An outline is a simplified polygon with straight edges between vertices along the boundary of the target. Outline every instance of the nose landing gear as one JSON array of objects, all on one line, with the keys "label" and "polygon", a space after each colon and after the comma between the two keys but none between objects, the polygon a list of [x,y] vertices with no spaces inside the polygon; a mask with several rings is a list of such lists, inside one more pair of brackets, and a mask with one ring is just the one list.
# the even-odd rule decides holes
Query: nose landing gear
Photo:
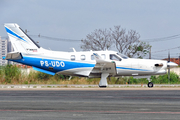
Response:
[{"label": "nose landing gear", "polygon": [[152,88],[153,87],[153,83],[151,82],[150,82],[147,84],[149,88]]},{"label": "nose landing gear", "polygon": [[152,83],[150,78],[151,77],[147,78],[149,82],[147,83],[149,84],[147,84],[149,88],[152,88],[153,87],[153,83]]}]

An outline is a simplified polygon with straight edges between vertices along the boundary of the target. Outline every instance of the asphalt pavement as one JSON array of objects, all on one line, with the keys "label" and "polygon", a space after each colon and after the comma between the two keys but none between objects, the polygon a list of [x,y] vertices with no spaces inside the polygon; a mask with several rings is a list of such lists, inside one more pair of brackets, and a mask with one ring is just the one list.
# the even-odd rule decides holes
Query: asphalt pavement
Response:
[{"label": "asphalt pavement", "polygon": [[164,89],[132,89],[117,89],[101,88],[81,89],[71,89],[65,88],[63,89],[9,89],[0,89],[0,120],[55,120],[59,119],[64,120],[73,120],[71,119],[80,120],[142,120],[180,120],[180,89],[174,89],[168,90],[168,88]]}]

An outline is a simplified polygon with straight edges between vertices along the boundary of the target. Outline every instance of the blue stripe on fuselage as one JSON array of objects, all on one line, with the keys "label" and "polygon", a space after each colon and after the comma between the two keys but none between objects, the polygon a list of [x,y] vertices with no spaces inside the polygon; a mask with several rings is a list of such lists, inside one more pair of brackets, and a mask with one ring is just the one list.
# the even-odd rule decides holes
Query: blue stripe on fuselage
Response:
[{"label": "blue stripe on fuselage", "polygon": [[24,64],[31,66],[33,66],[46,70],[52,71],[52,70],[49,70],[49,67],[53,67],[53,71],[53,72],[58,72],[71,69],[79,68],[90,67],[94,67],[95,65],[96,64],[83,63],[77,62],[79,63],[70,61],[56,60],[47,59],[37,58],[27,57],[23,56],[23,59],[17,60],[11,60],[13,61]]},{"label": "blue stripe on fuselage", "polygon": [[116,67],[116,69],[131,70],[142,71],[149,71],[151,70],[142,69],[132,68],[120,67]]}]

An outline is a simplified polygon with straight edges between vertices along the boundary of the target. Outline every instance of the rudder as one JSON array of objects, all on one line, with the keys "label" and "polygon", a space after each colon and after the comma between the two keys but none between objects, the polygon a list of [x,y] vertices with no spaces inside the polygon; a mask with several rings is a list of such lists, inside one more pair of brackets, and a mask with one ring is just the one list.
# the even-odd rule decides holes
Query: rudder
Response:
[{"label": "rudder", "polygon": [[11,42],[15,51],[15,52],[30,53],[38,52],[38,49],[41,47],[31,39],[20,27],[20,26],[14,23],[7,23],[9,24],[4,24],[6,30],[10,40],[11,40]]}]

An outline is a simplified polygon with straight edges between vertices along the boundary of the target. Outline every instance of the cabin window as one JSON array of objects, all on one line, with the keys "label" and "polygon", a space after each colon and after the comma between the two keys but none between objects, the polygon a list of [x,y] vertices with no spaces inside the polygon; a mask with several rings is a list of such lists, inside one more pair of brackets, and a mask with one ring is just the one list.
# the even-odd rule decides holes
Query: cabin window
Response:
[{"label": "cabin window", "polygon": [[121,58],[120,58],[114,54],[110,54],[110,60],[121,61]]},{"label": "cabin window", "polygon": [[106,59],[106,55],[105,54],[101,54],[101,58],[104,59]]},{"label": "cabin window", "polygon": [[71,55],[71,60],[75,60],[75,55]]},{"label": "cabin window", "polygon": [[81,60],[85,60],[85,55],[81,55]]},{"label": "cabin window", "polygon": [[94,55],[91,55],[91,60],[95,60]]}]

